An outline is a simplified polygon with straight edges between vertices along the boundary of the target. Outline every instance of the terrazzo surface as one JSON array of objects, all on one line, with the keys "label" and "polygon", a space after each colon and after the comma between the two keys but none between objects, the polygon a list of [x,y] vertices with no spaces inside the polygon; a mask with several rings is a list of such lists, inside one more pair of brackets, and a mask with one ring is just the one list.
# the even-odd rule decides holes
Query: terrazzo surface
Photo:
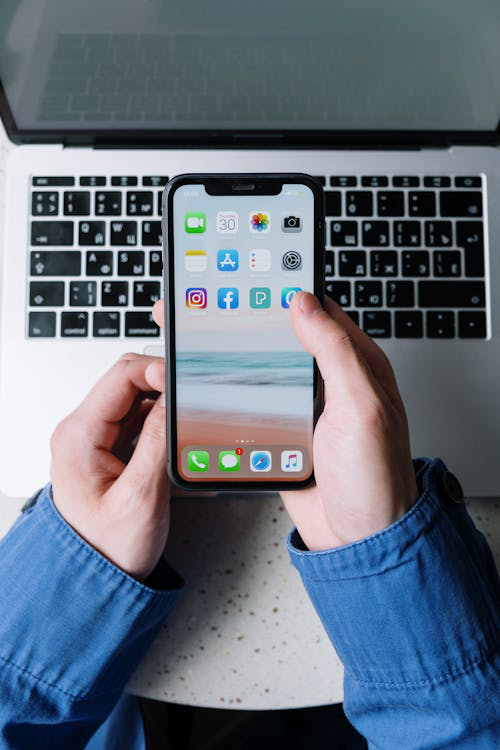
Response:
[{"label": "terrazzo surface", "polygon": [[[342,668],[303,589],[298,575],[290,564],[285,544],[290,522],[277,495],[247,498],[180,498],[173,501],[171,533],[165,557],[183,576],[186,582],[185,592],[176,609],[167,621],[129,684],[130,691],[154,699],[201,706],[252,709],[294,708],[342,701]],[[469,501],[469,509],[476,524],[486,535],[498,562],[500,558],[500,502],[496,500]],[[0,537],[6,533],[20,510],[23,500],[0,495]],[[2,180],[2,156],[7,142],[0,126],[0,209],[3,205]]]}]

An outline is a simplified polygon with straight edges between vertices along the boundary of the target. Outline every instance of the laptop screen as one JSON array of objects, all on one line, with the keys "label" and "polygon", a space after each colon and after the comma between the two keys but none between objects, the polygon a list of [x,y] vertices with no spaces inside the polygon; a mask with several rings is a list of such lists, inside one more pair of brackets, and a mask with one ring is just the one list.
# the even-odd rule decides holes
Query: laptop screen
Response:
[{"label": "laptop screen", "polygon": [[498,126],[500,111],[500,3],[496,0],[250,0],[186,0],[182,2],[147,0],[2,0],[0,7],[0,79],[3,87],[2,114],[19,133],[125,132],[150,133],[225,132],[282,133],[351,131],[434,131],[493,132]]}]

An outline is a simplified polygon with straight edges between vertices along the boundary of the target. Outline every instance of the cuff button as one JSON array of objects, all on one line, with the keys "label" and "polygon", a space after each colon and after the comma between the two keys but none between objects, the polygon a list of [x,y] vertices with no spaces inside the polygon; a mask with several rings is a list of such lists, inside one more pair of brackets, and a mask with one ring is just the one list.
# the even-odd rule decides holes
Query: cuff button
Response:
[{"label": "cuff button", "polygon": [[441,483],[446,499],[454,503],[463,503],[464,499],[464,495],[462,487],[455,475],[448,471],[444,471],[441,478]]}]

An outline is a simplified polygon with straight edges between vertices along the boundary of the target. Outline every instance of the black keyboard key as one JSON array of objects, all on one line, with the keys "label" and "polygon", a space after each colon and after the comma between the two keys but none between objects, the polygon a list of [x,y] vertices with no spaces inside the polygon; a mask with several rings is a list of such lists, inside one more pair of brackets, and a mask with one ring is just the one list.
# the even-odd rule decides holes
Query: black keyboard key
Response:
[{"label": "black keyboard key", "polygon": [[369,247],[383,247],[389,245],[389,222],[385,221],[364,221],[362,224],[362,244]]},{"label": "black keyboard key", "polygon": [[408,193],[409,211],[410,216],[429,217],[434,217],[436,214],[436,200],[435,193],[430,191],[413,191]]},{"label": "black keyboard key", "polygon": [[169,176],[144,176],[142,180],[143,186],[150,187],[158,187],[165,186],[169,180]]},{"label": "black keyboard key", "polygon": [[122,197],[121,192],[115,191],[98,191],[95,196],[95,215],[120,215],[122,211]]},{"label": "black keyboard key", "polygon": [[421,311],[395,311],[395,336],[398,338],[423,338],[423,315]]},{"label": "black keyboard key", "polygon": [[428,338],[455,338],[455,313],[450,311],[428,311],[426,314],[426,334]]},{"label": "black keyboard key", "polygon": [[428,251],[404,251],[402,254],[402,275],[406,277],[424,277],[429,276],[430,270],[430,261]]},{"label": "black keyboard key", "polygon": [[128,305],[128,281],[106,281],[101,283],[101,303],[103,307],[120,307]]},{"label": "black keyboard key", "polygon": [[336,191],[326,190],[324,192],[325,198],[325,202],[326,216],[341,216],[341,191]]},{"label": "black keyboard key", "polygon": [[323,186],[327,185],[326,184],[326,178],[323,176],[317,176],[317,175],[313,177]]},{"label": "black keyboard key", "polygon": [[73,186],[75,183],[75,178],[70,176],[61,176],[57,177],[53,176],[49,177],[41,176],[37,176],[32,178],[32,183],[34,186],[47,187],[60,187]]},{"label": "black keyboard key", "polygon": [[451,186],[451,181],[450,177],[446,176],[424,176],[424,187],[435,188],[445,188]]},{"label": "black keyboard key", "polygon": [[391,250],[387,251],[374,251],[370,253],[371,275],[378,277],[390,277],[397,276],[398,272],[398,252]]},{"label": "black keyboard key", "polygon": [[460,188],[481,188],[482,184],[481,177],[477,176],[456,176],[455,179],[455,187]]},{"label": "black keyboard key", "polygon": [[64,282],[31,281],[30,286],[30,306],[37,307],[52,307],[64,305]]},{"label": "black keyboard key", "polygon": [[458,221],[456,225],[457,241],[458,246],[464,248],[465,271],[465,275],[471,277],[483,277],[485,272],[484,263],[484,251],[483,226],[481,222],[464,222]]},{"label": "black keyboard key", "polygon": [[485,286],[483,282],[469,281],[422,281],[418,283],[419,291],[419,307],[443,307],[447,308],[452,307],[484,307],[485,303]]},{"label": "black keyboard key", "polygon": [[111,179],[111,186],[132,187],[137,186],[138,182],[137,177],[133,176],[113,176]]},{"label": "black keyboard key", "polygon": [[355,310],[345,310],[346,314],[349,315],[349,316],[354,323],[359,326],[359,311]]},{"label": "black keyboard key", "polygon": [[134,307],[151,307],[160,299],[161,291],[160,282],[152,281],[143,281],[137,282],[133,282],[133,301]]},{"label": "black keyboard key", "polygon": [[161,221],[144,221],[142,224],[142,244],[145,246],[161,246],[162,242],[161,225]]},{"label": "black keyboard key", "polygon": [[362,176],[361,181],[362,187],[369,187],[373,188],[388,187],[388,178],[385,176]]},{"label": "black keyboard key", "polygon": [[325,293],[340,305],[343,307],[348,307],[351,303],[351,285],[350,281],[337,281],[333,282],[327,282],[325,285]]},{"label": "black keyboard key", "polygon": [[383,216],[396,217],[403,216],[405,211],[404,192],[400,191],[379,191],[377,195],[377,210],[379,216]]},{"label": "black keyboard key", "polygon": [[341,222],[333,222],[331,225],[331,245],[337,247],[356,246],[358,242],[358,226],[356,221],[343,221]]},{"label": "black keyboard key", "polygon": [[89,215],[90,211],[90,191],[65,191],[64,196],[64,215],[75,215],[82,216]]},{"label": "black keyboard key", "polygon": [[86,255],[86,274],[90,276],[107,276],[112,275],[113,269],[113,251],[88,251]]},{"label": "black keyboard key", "polygon": [[76,282],[71,282],[70,287],[69,302],[71,306],[84,307],[92,307],[96,305],[97,299],[97,283],[94,281],[78,281]]},{"label": "black keyboard key", "polygon": [[101,187],[106,185],[106,178],[103,176],[81,176],[79,182],[80,186]]},{"label": "black keyboard key", "polygon": [[376,281],[355,281],[355,307],[382,307],[382,282]]},{"label": "black keyboard key", "polygon": [[79,221],[79,244],[83,246],[90,246],[94,245],[97,246],[105,244],[105,221]]},{"label": "black keyboard key", "polygon": [[393,187],[402,187],[406,188],[415,187],[419,187],[420,183],[420,178],[417,176],[394,176],[392,180]]},{"label": "black keyboard key", "polygon": [[363,314],[363,329],[371,338],[386,338],[391,336],[391,314],[387,311],[365,311]]},{"label": "black keyboard key", "polygon": [[120,312],[94,312],[93,317],[93,337],[120,337]]},{"label": "black keyboard key", "polygon": [[411,281],[388,281],[386,284],[386,294],[387,306],[392,307],[413,307],[415,303],[414,283]]},{"label": "black keyboard key", "polygon": [[487,333],[486,326],[486,313],[483,311],[459,311],[458,316],[459,337],[464,338],[486,338]]},{"label": "black keyboard key", "polygon": [[145,255],[143,251],[123,251],[118,254],[118,276],[143,276],[145,273]]},{"label": "black keyboard key", "polygon": [[371,192],[367,191],[348,191],[346,194],[346,213],[351,216],[373,216],[373,196]]},{"label": "black keyboard key", "polygon": [[459,251],[435,251],[433,255],[434,271],[434,275],[440,277],[454,277],[461,276],[461,256]]},{"label": "black keyboard key", "polygon": [[162,256],[160,252],[154,251],[149,252],[149,272],[150,276],[162,276],[163,270],[163,265]]},{"label": "black keyboard key", "polygon": [[81,252],[71,250],[69,251],[32,251],[30,257],[30,271],[32,276],[79,276],[81,272]]},{"label": "black keyboard key", "polygon": [[334,251],[325,251],[325,276],[330,277],[334,275],[335,268],[334,261]]},{"label": "black keyboard key", "polygon": [[133,246],[137,244],[137,221],[113,221],[111,224],[111,245],[116,246]]},{"label": "black keyboard key", "polygon": [[36,216],[57,216],[59,205],[59,196],[57,192],[47,191],[40,191],[32,193],[32,214]]},{"label": "black keyboard key", "polygon": [[149,216],[153,214],[153,195],[152,191],[145,191],[141,192],[127,192],[127,215],[136,215]]},{"label": "black keyboard key", "polygon": [[69,221],[42,221],[44,222],[33,221],[31,225],[31,244],[34,246],[68,246],[73,244],[73,223]]},{"label": "black keyboard key", "polygon": [[366,275],[366,251],[344,251],[339,254],[338,262],[339,268],[339,276],[362,276]]},{"label": "black keyboard key", "polygon": [[160,330],[154,321],[151,313],[143,312],[127,312],[125,315],[125,335],[129,337],[158,337],[160,334]]},{"label": "black keyboard key", "polygon": [[335,187],[357,187],[357,176],[330,176],[330,186]]},{"label": "black keyboard key", "polygon": [[421,228],[419,222],[411,221],[399,221],[394,223],[394,242],[396,246],[403,247],[411,247],[420,246],[421,242]]},{"label": "black keyboard key", "polygon": [[445,217],[481,217],[483,212],[482,205],[482,195],[481,191],[450,191],[448,192],[441,192],[440,197],[440,203],[441,215]]},{"label": "black keyboard key", "polygon": [[433,222],[425,222],[425,244],[430,247],[452,247],[453,243],[453,236],[452,223],[448,221],[435,221]]},{"label": "black keyboard key", "polygon": [[86,337],[88,334],[88,312],[63,312],[61,315],[61,337]]},{"label": "black keyboard key", "polygon": [[28,331],[29,337],[55,337],[56,333],[56,316],[55,312],[43,311],[31,311],[29,315]]}]

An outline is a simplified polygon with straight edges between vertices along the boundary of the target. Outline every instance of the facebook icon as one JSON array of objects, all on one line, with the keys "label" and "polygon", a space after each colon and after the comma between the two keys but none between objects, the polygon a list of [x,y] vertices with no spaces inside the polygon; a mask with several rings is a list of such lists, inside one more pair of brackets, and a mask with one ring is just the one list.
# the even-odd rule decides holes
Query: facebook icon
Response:
[{"label": "facebook icon", "polygon": [[218,307],[225,310],[234,309],[238,308],[239,304],[239,293],[237,288],[218,288]]}]

